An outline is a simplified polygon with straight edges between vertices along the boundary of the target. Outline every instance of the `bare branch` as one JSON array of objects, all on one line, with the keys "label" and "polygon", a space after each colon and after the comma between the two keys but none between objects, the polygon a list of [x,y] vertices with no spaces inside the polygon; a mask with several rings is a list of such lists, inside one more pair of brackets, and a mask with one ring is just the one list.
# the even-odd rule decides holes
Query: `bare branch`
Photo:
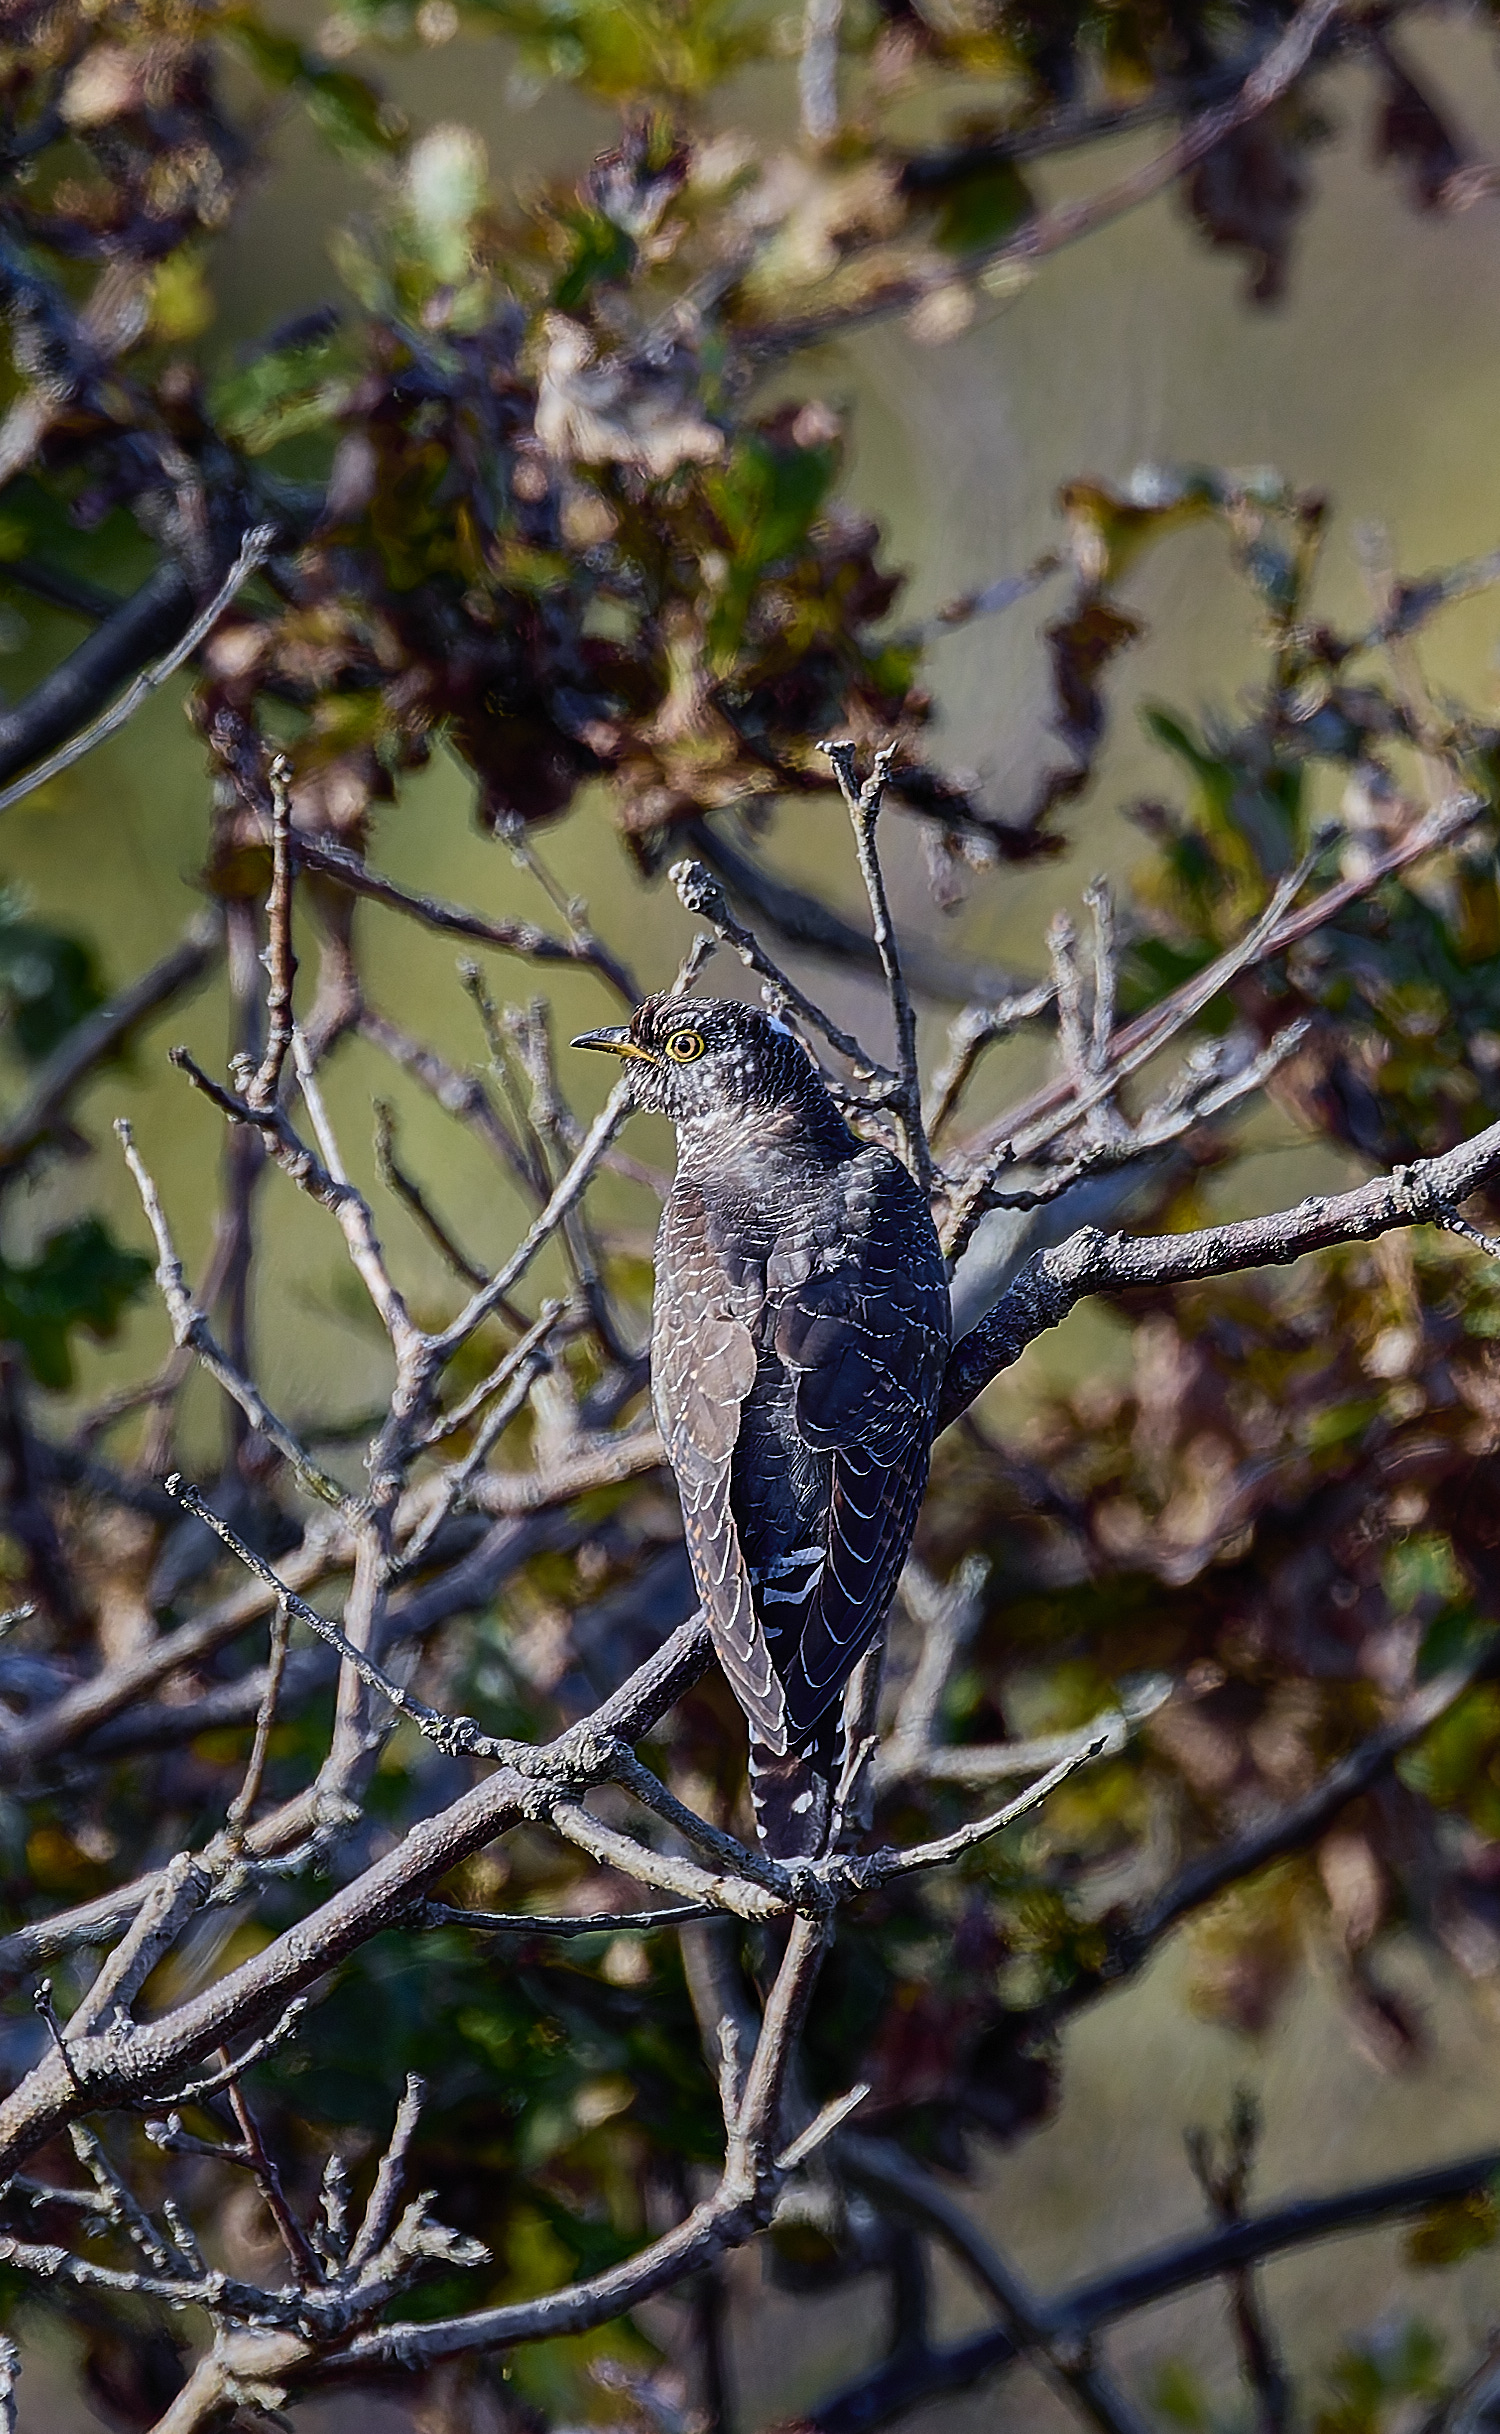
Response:
[{"label": "bare branch", "polygon": [[475,1932],[523,1936],[542,1935],[565,1940],[590,1935],[650,1932],[721,1916],[716,1906],[705,1903],[666,1904],[656,1909],[631,1912],[602,1911],[582,1914],[490,1913],[427,1900],[415,1914],[415,1923],[425,1927],[459,1926]]},{"label": "bare branch", "polygon": [[[1295,2199],[1261,2216],[1248,2216],[1232,2226],[1171,2244],[1066,2292],[1046,2306],[1043,2321],[1054,2339],[1083,2341],[1114,2321],[1255,2262],[1388,2222],[1416,2219],[1437,2205],[1488,2187],[1500,2167],[1500,2149],[1350,2189],[1331,2197]],[[927,2401],[971,2388],[1014,2361],[1020,2351],[1008,2327],[995,2326],[945,2348],[895,2356],[806,2413],[809,2434],[868,2434]]]},{"label": "bare branch", "polygon": [[[1476,794],[1454,794],[1436,812],[1414,819],[1406,835],[1388,849],[1362,862],[1358,872],[1320,892],[1298,910],[1291,909],[1322,848],[1280,881],[1264,914],[1220,957],[1115,1034],[1109,1088],[1146,1064],[1241,973],[1280,954],[1331,921],[1388,879],[1430,854],[1450,847],[1486,807]],[[988,1125],[970,1149],[980,1153],[1004,1139],[1017,1158],[1030,1157],[1097,1101],[1088,1093],[1076,1106],[1072,1077],[1063,1075]],[[1047,1119],[1061,1113],[1061,1123],[1048,1125]]]},{"label": "bare branch", "polygon": [[483,1733],[472,1718],[448,1716],[417,1699],[391,1677],[337,1625],[290,1589],[268,1564],[211,1509],[191,1484],[172,1474],[165,1483],[168,1492],[188,1512],[206,1524],[253,1574],[271,1591],[284,1611],[301,1621],[338,1654],[366,1686],[376,1691],[448,1755],[504,1756],[511,1747]]},{"label": "bare branch", "polygon": [[[221,2048],[221,2070],[232,2074],[223,2081],[225,2095],[241,2136],[243,2160],[256,2179],[300,2288],[314,2288],[321,2280],[320,2261],[288,2202],[278,2167],[266,2149],[258,2125],[238,2081],[253,2057],[249,2052],[235,2064]],[[261,2051],[267,2051],[273,2040],[262,2040]]]},{"label": "bare branch", "polygon": [[863,1856],[817,1863],[817,1873],[831,1876],[840,1889],[865,1890],[875,1885],[949,1863],[1033,1812],[1068,1778],[1109,1750],[1111,1731],[1093,1731],[1088,1739],[1072,1748],[1022,1794],[996,1812],[968,1824],[943,1837],[898,1850],[888,1848]]},{"label": "bare branch", "polygon": [[488,1275],[460,1249],[450,1231],[434,1212],[418,1184],[398,1165],[395,1155],[394,1113],[388,1101],[378,1100],[374,1104],[375,1126],[374,1142],[377,1169],[381,1180],[410,1212],[451,1270],[473,1290],[485,1285]]},{"label": "bare branch", "polygon": [[[1225,2277],[1242,2376],[1256,2411],[1256,2434],[1290,2434],[1292,2390],[1252,2268],[1244,2265]],[[1215,2222],[1226,2228],[1244,2220],[1252,2167],[1260,2130],[1259,2108],[1251,2091],[1241,2088],[1236,2094],[1220,2152],[1206,2129],[1191,2129],[1186,2139],[1189,2161]]]},{"label": "bare branch", "polygon": [[293,888],[290,843],[291,834],[290,763],[279,753],[272,756],[268,768],[272,813],[273,872],[267,908],[268,941],[265,958],[268,974],[266,1042],[259,1068],[246,1087],[245,1095],[251,1107],[268,1108],[276,1104],[284,1063],[293,1037],[293,988],[297,965],[292,943]]},{"label": "bare branch", "polygon": [[350,2252],[347,2269],[350,2280],[358,2279],[389,2239],[401,2191],[408,2152],[418,2124],[426,2092],[424,2082],[416,2074],[408,2074],[388,2145],[382,2157],[362,2223]]},{"label": "bare branch", "polygon": [[1110,1110],[1110,1128],[1091,1134],[1086,1123],[1083,1147],[1063,1164],[1044,1170],[1033,1184],[1001,1188],[998,1175],[1018,1163],[1013,1142],[1000,1142],[980,1161],[955,1195],[941,1234],[950,1267],[963,1255],[982,1216],[994,1209],[1031,1210],[1049,1205],[1081,1182],[1147,1159],[1256,1093],[1296,1051],[1307,1034],[1308,1022],[1301,1018],[1278,1032],[1266,1046],[1224,1075],[1226,1045],[1215,1040],[1193,1051],[1159,1103],[1131,1123]]},{"label": "bare branch", "polygon": [[[403,1299],[390,1277],[368,1204],[342,1173],[334,1173],[307,1149],[280,1108],[258,1109],[205,1074],[185,1047],[173,1048],[169,1061],[232,1122],[252,1124],[259,1129],[282,1170],[301,1189],[332,1213],[343,1231],[349,1257],[400,1357],[415,1348],[419,1338]],[[315,1084],[308,1108],[320,1103]]]},{"label": "bare branch", "polygon": [[573,962],[593,969],[628,1006],[637,1003],[639,994],[630,972],[591,934],[560,939],[524,920],[499,920],[405,888],[369,866],[353,852],[326,839],[296,831],[293,850],[300,865],[356,895],[381,904],[433,930],[539,962]]},{"label": "bare branch", "polygon": [[100,743],[123,727],[155,692],[165,684],[203,644],[226,609],[269,554],[277,536],[274,526],[260,525],[247,532],[234,563],[213,596],[166,655],[140,673],[115,702],[23,776],[0,790],[0,813],[6,810],[76,763]]},{"label": "bare branch", "polygon": [[473,1131],[500,1163],[523,1185],[530,1183],[529,1167],[522,1149],[497,1110],[478,1075],[455,1068],[425,1043],[417,1040],[368,1004],[362,1007],[355,1026],[361,1035],[418,1082],[450,1116]]},{"label": "bare branch", "polygon": [[[515,1285],[584,1191],[604,1152],[632,1106],[626,1083],[616,1083],[574,1157],[516,1250],[445,1331],[431,1340],[436,1363],[444,1365]],[[713,948],[713,940],[699,939],[687,955],[672,986],[675,995],[689,988]]]},{"label": "bare branch", "polygon": [[927,1129],[933,1141],[952,1117],[985,1048],[1010,1036],[1021,1023],[1044,1015],[1054,1002],[1055,986],[1051,979],[996,1005],[980,1003],[966,1007],[950,1026],[948,1056],[932,1080],[933,1112]]},{"label": "bare branch", "polygon": [[831,143],[837,135],[839,122],[838,89],[838,59],[843,0],[804,0],[802,43],[798,79],[802,131],[809,144],[821,146]]},{"label": "bare branch", "polygon": [[156,1279],[179,1347],[192,1349],[202,1364],[245,1413],[254,1428],[274,1446],[313,1494],[337,1511],[350,1527],[360,1526],[362,1508],[298,1441],[265,1401],[258,1388],[235,1367],[216,1340],[207,1317],[192,1298],[157,1187],[137,1150],[130,1122],[121,1117],[114,1126],[155,1240],[158,1255]]},{"label": "bare branch", "polygon": [[891,917],[875,833],[897,748],[893,745],[877,751],[869,778],[859,783],[853,744],[831,741],[819,746],[831,763],[852,822],[859,865],[870,904],[874,940],[886,980],[892,1010],[897,1050],[898,1083],[890,1098],[901,1127],[905,1158],[922,1190],[931,1187],[931,1158],[922,1116],[915,1015],[905,981]]},{"label": "bare branch", "polygon": [[175,2090],[170,2100],[175,2105],[195,2103],[232,2087],[242,2074],[293,2036],[309,2005],[305,1997],[297,1997],[290,2003],[272,2028],[256,2040],[237,2058],[226,2057],[213,2072],[200,2077]]},{"label": "bare branch", "polygon": [[988,1315],[953,1347],[937,1417],[937,1429],[946,1428],[1026,1345],[1065,1317],[1078,1301],[1094,1293],[1203,1280],[1266,1265],[1287,1265],[1309,1252],[1370,1239],[1397,1228],[1424,1223],[1453,1228],[1462,1202],[1500,1175],[1500,1124],[1495,1124],[1449,1152],[1393,1170],[1346,1194],[1304,1200],[1294,1209],[1164,1237],[1108,1236],[1088,1227],[1030,1260]]},{"label": "bare branch", "polygon": [[734,918],[722,885],[700,861],[682,860],[671,866],[669,876],[685,909],[708,922],[718,937],[736,953],[743,964],[764,981],[774,1006],[792,1010],[852,1064],[856,1079],[891,1083],[899,1079],[893,1070],[873,1059],[854,1036],[843,1031],[780,969],[753,934]]},{"label": "bare branch", "polygon": [[850,2176],[930,2230],[950,2249],[994,2302],[1016,2356],[1034,2355],[1075,2403],[1082,2415],[1105,2434],[1146,2434],[1145,2422],[1113,2381],[1094,2361],[1086,2344],[1059,2339],[1049,2319],[1052,2311],[1031,2291],[934,2178],[892,2144],[847,2134],[840,2143],[840,2161]]},{"label": "bare branch", "polygon": [[409,1572],[419,1564],[449,1515],[465,1505],[471,1484],[484,1467],[491,1450],[524,1407],[537,1378],[550,1369],[553,1360],[546,1343],[563,1314],[564,1304],[552,1300],[544,1304],[538,1319],[492,1373],[458,1409],[457,1415],[447,1415],[427,1441],[452,1434],[493,1395],[498,1398],[478,1429],[469,1453],[444,1473],[431,1505],[403,1551],[402,1569]]},{"label": "bare branch", "polygon": [[256,1718],[252,1748],[242,1785],[226,1815],[226,1828],[231,1837],[241,1840],[259,1799],[286,1666],[290,1632],[290,1616],[285,1599],[279,1597],[273,1610],[266,1680]]},{"label": "bare branch", "polygon": [[898,1596],[921,1633],[917,1662],[902,1693],[891,1732],[876,1761],[876,1781],[896,1780],[925,1766],[933,1747],[939,1713],[952,1668],[983,1617],[983,1594],[991,1569],[986,1557],[966,1557],[950,1582],[940,1584],[913,1558],[908,1560],[899,1585]]}]

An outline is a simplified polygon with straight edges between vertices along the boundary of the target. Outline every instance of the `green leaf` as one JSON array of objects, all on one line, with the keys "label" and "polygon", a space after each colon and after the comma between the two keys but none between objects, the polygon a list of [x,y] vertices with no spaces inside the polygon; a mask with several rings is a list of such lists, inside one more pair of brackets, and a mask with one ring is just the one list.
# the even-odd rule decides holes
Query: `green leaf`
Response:
[{"label": "green leaf", "polygon": [[1486,1834],[1500,1832],[1500,1786],[1496,1779],[1496,1760],[1500,1753],[1500,1688],[1486,1683],[1469,1692],[1396,1762],[1400,1781],[1439,1809],[1458,1809],[1470,1816]]},{"label": "green leaf", "polygon": [[996,246],[1034,215],[1035,199],[1015,164],[1007,161],[995,164],[963,180],[943,200],[935,232],[938,246],[959,256]]},{"label": "green leaf", "polygon": [[1450,1605],[1440,1612],[1423,1637],[1416,1664],[1416,1676],[1419,1681],[1428,1681],[1452,1667],[1467,1662],[1495,1637],[1495,1626],[1481,1618],[1469,1605]]},{"label": "green leaf", "polygon": [[26,917],[15,894],[0,890],[0,1025],[20,1057],[28,1064],[38,1064],[77,1023],[102,1003],[105,993],[93,951],[81,941]]},{"label": "green leaf", "polygon": [[838,450],[832,441],[801,448],[754,432],[740,442],[726,468],[705,481],[705,493],[730,546],[728,568],[708,629],[709,651],[716,665],[727,668],[735,656],[760,576],[768,567],[792,553],[805,539],[824,502],[837,468]]},{"label": "green leaf", "polygon": [[329,424],[344,401],[355,366],[349,336],[337,327],[322,326],[262,355],[218,384],[213,399],[216,416],[224,430],[252,454],[262,454],[278,443]]},{"label": "green leaf", "polygon": [[1445,2269],[1495,2244],[1500,2235],[1500,2215],[1493,2192],[1485,2188],[1436,2205],[1409,2229],[1403,2243],[1404,2260],[1417,2269]]},{"label": "green leaf", "polygon": [[554,290],[554,302],[562,311],[573,312],[597,283],[626,278],[633,267],[637,250],[630,236],[598,210],[582,209],[568,216],[564,224],[570,240],[567,264]]},{"label": "green leaf", "polygon": [[361,165],[385,160],[400,149],[404,130],[377,87],[347,71],[326,64],[292,38],[266,26],[246,12],[235,19],[231,29],[259,73],[268,83],[298,93],[315,125],[344,156]]},{"label": "green leaf", "polygon": [[1213,2420],[1198,2377],[1187,2364],[1178,2359],[1165,2363],[1158,2376],[1155,2395],[1157,2408],[1171,2425],[1185,2429],[1187,2434],[1211,2434]]},{"label": "green leaf", "polygon": [[1333,2404],[1317,2414],[1314,2434],[1379,2434],[1398,2421],[1393,2405],[1416,2399],[1430,2401],[1443,2393],[1441,2336],[1416,2319],[1385,2327],[1350,2347],[1335,2363],[1330,2376]]},{"label": "green leaf", "polygon": [[1419,1604],[1426,1604],[1430,1613],[1432,1601],[1451,1604],[1462,1596],[1467,1585],[1448,1536],[1438,1531],[1413,1534],[1390,1549],[1382,1565],[1382,1583],[1387,1600],[1395,1611],[1401,1612]]},{"label": "green leaf", "polygon": [[70,1331],[81,1325],[98,1340],[113,1335],[126,1308],[140,1296],[152,1271],[149,1258],[118,1245],[100,1220],[91,1215],[48,1237],[37,1260],[25,1268],[0,1261],[0,1337],[19,1344],[39,1385],[63,1391],[74,1381]]}]

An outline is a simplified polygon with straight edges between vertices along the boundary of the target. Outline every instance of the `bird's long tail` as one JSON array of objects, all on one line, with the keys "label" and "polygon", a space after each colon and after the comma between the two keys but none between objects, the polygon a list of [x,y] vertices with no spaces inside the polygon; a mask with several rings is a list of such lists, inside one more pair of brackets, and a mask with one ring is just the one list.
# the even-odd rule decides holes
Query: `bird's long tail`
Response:
[{"label": "bird's long tail", "polygon": [[775,1859],[814,1858],[823,1854],[829,1832],[834,1790],[841,1768],[843,1737],[839,1715],[836,1710],[805,1749],[780,1755],[752,1737],[749,1754],[749,1783],[759,1839],[767,1854]]}]

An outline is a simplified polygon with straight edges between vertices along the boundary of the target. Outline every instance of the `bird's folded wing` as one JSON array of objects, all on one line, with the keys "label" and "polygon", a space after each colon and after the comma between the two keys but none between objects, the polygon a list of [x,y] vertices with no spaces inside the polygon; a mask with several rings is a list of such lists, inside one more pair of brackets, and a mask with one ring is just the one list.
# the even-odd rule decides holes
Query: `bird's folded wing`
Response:
[{"label": "bird's folded wing", "polygon": [[825,1562],[809,1589],[801,1624],[781,1642],[781,1669],[793,1739],[826,1710],[880,1622],[908,1549],[928,1474],[932,1417],[950,1341],[948,1295],[940,1255],[913,1186],[899,1174],[884,1181],[851,1234],[846,1258],[812,1273],[787,1296],[779,1315],[774,1345],[783,1363],[797,1374],[796,1422],[810,1449],[834,1454]]},{"label": "bird's folded wing", "polygon": [[733,1459],[744,1401],[755,1380],[757,1357],[751,1326],[759,1297],[748,1278],[733,1287],[710,1241],[701,1202],[678,1185],[659,1239],[652,1355],[652,1390],[657,1419],[678,1485],[685,1535],[699,1596],[704,1602],[718,1655],[742,1707],[769,1749],[781,1753],[787,1747],[785,1699],[759,1620],[730,1500]]}]

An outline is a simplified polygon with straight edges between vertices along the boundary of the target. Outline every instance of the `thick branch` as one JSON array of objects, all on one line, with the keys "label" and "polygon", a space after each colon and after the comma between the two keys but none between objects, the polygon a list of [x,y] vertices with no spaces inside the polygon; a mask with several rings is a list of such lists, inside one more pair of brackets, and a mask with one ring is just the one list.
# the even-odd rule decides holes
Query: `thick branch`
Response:
[{"label": "thick branch", "polygon": [[1263,1266],[1289,1264],[1309,1252],[1366,1240],[1401,1227],[1425,1223],[1452,1226],[1462,1202],[1500,1175],[1500,1127],[1498,1122],[1447,1153],[1397,1169],[1345,1194],[1307,1198],[1295,1208],[1174,1235],[1155,1237],[1106,1236],[1088,1227],[1029,1261],[985,1319],[953,1347],[936,1421],[939,1431],[952,1424],[992,1379],[1015,1361],[1030,1342],[1063,1320],[1078,1301],[1097,1293],[1192,1282]]}]

